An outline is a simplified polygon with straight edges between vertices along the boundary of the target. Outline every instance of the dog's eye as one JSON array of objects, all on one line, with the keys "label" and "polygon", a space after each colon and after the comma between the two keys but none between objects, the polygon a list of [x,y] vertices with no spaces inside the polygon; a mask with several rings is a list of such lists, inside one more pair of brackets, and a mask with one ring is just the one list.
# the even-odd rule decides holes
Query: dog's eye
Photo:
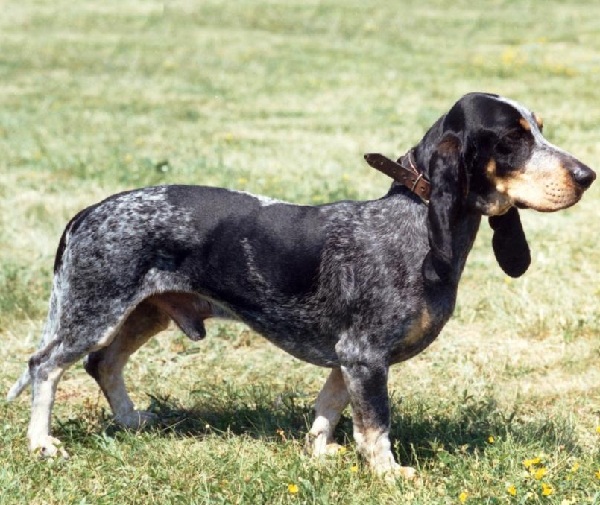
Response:
[{"label": "dog's eye", "polygon": [[498,142],[496,146],[496,150],[499,154],[504,155],[510,154],[514,151],[518,144],[522,142],[523,137],[523,133],[518,130],[511,130],[502,136]]},{"label": "dog's eye", "polygon": [[515,129],[508,132],[502,137],[502,141],[513,142],[518,142],[522,140],[523,135],[523,131],[518,129]]}]

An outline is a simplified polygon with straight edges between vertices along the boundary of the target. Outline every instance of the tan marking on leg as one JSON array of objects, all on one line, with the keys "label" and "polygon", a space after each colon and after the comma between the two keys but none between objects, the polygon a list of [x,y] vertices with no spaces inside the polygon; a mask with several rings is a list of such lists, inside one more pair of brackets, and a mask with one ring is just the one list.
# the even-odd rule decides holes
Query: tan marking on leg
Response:
[{"label": "tan marking on leg", "polygon": [[155,416],[148,412],[135,410],[134,405],[127,392],[123,374],[124,368],[131,355],[135,352],[154,335],[168,326],[168,317],[147,305],[139,305],[123,325],[109,346],[101,350],[101,357],[97,364],[97,380],[107,399],[115,416],[115,421],[124,426],[134,429],[139,429],[153,420]]},{"label": "tan marking on leg", "polygon": [[408,479],[412,479],[416,477],[416,472],[414,468],[405,466],[400,466],[395,460],[391,448],[388,430],[383,431],[379,429],[367,428],[363,427],[358,430],[355,421],[355,428],[354,437],[356,441],[358,450],[365,459],[372,470],[379,475],[396,475]]},{"label": "tan marking on leg", "polygon": [[396,463],[391,449],[391,445],[388,432],[374,429],[366,428],[357,440],[358,449],[365,458],[371,469],[376,473],[380,475],[386,474],[392,474],[400,476],[404,478],[411,479],[416,476],[416,472],[414,468],[410,467],[404,467]]},{"label": "tan marking on leg", "polygon": [[333,433],[343,411],[349,402],[349,395],[344,382],[340,368],[337,368],[332,370],[326,382],[318,396],[315,405],[315,420],[307,436],[307,449],[311,452],[313,456],[321,456],[326,454],[335,453],[339,447],[333,443]]},{"label": "tan marking on leg", "polygon": [[[360,404],[369,400],[364,397],[352,402],[353,433],[358,451],[365,460],[373,472],[380,475],[393,476],[397,475],[412,479],[415,475],[414,469],[397,464],[393,455],[389,438],[389,418],[386,425],[381,425],[381,419],[377,419],[378,415],[373,412],[369,413],[369,406],[364,411]],[[352,378],[345,367],[341,368],[347,388],[351,390]]]},{"label": "tan marking on leg", "polygon": [[[121,333],[113,340],[113,343],[103,352],[103,360],[98,366],[98,381],[101,388],[105,394],[115,417],[115,421],[122,425],[133,429],[137,429],[142,426],[142,418],[134,411],[134,405],[127,392],[123,374],[123,370],[130,356],[135,351],[126,346],[127,337]],[[150,337],[138,340],[139,346],[143,345]]]},{"label": "tan marking on leg", "polygon": [[53,458],[59,453],[65,458],[69,458],[67,453],[61,446],[60,441],[50,435],[51,416],[57,385],[65,369],[56,367],[56,369],[50,372],[45,380],[39,381],[34,379],[33,386],[33,393],[30,424],[28,430],[28,435],[30,450],[38,453],[43,457],[48,457]]}]

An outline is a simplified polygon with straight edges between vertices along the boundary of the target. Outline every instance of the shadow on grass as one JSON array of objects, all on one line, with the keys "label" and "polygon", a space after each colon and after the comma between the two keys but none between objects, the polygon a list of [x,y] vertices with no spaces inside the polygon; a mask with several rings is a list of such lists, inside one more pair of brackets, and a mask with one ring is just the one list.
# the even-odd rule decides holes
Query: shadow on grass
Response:
[{"label": "shadow on grass", "polygon": [[[572,454],[580,454],[582,450],[577,443],[573,430],[566,419],[547,419],[541,415],[528,420],[514,411],[502,410],[492,396],[474,398],[466,394],[432,404],[432,400],[404,402],[392,398],[392,422],[390,437],[396,449],[398,459],[405,465],[437,458],[440,450],[452,453],[473,453],[489,445],[489,437],[513,439],[514,443],[531,447],[532,443],[549,452],[559,445]],[[228,387],[192,391],[193,403],[191,407],[183,406],[175,397],[152,397],[147,409],[157,415],[158,422],[144,431],[160,435],[201,438],[208,435],[245,436],[268,441],[294,439],[303,441],[313,419],[313,396],[292,390],[276,392],[267,387],[259,386],[243,389]],[[86,445],[85,437],[102,426],[107,436],[116,436],[124,431],[105,415],[100,426],[96,423],[91,431],[86,419],[73,419],[60,426],[59,435]],[[336,441],[341,444],[352,443],[352,422],[349,415],[343,415],[336,430]]]}]

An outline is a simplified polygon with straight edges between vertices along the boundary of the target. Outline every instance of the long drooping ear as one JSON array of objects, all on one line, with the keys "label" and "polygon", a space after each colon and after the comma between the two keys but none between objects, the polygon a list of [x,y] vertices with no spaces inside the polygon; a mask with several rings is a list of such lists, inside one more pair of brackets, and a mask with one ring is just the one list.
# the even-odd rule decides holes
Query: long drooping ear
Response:
[{"label": "long drooping ear", "polygon": [[453,133],[446,133],[439,142],[436,149],[431,158],[429,166],[429,176],[431,184],[431,193],[428,212],[428,236],[430,248],[423,265],[423,273],[425,280],[431,284],[445,283],[453,278],[452,264],[453,260],[453,233],[458,217],[464,208],[468,187],[468,179],[463,157],[461,139]]},{"label": "long drooping ear", "polygon": [[489,223],[494,231],[492,242],[493,248],[497,262],[505,273],[510,276],[515,278],[521,276],[529,267],[531,261],[530,250],[521,223],[519,213],[516,207],[511,207],[508,212],[502,215],[489,217]]}]

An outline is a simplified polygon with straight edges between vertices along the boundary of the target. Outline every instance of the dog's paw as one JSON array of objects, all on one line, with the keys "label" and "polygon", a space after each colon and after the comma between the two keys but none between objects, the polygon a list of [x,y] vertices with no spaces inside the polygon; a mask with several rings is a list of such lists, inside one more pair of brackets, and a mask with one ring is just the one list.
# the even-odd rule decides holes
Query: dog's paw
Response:
[{"label": "dog's paw", "polygon": [[403,466],[397,465],[394,471],[395,476],[402,478],[406,480],[415,480],[417,477],[417,472],[415,468],[408,466]]},{"label": "dog's paw", "polygon": [[305,452],[311,456],[316,458],[326,456],[336,455],[342,448],[342,446],[330,440],[326,433],[320,433],[317,435],[309,432],[306,437],[305,444]]},{"label": "dog's paw", "polygon": [[158,419],[157,415],[147,411],[142,411],[134,410],[122,415],[115,416],[115,421],[123,427],[133,430],[139,430],[156,423]]},{"label": "dog's paw", "polygon": [[370,466],[374,473],[383,477],[387,480],[393,480],[397,478],[401,478],[405,480],[413,480],[417,477],[417,473],[414,468],[407,466],[402,466],[395,462],[394,457],[390,454],[375,459],[370,461]]},{"label": "dog's paw", "polygon": [[383,478],[387,481],[393,482],[397,479],[401,479],[409,481],[413,481],[417,478],[417,474],[416,470],[412,467],[406,466],[402,466],[394,462],[393,465],[387,466],[382,466],[374,468],[375,473]]},{"label": "dog's paw", "polygon": [[69,459],[69,455],[63,447],[61,441],[48,435],[37,440],[32,440],[30,444],[30,449],[32,453],[43,459],[52,459],[59,455],[64,459]]}]

